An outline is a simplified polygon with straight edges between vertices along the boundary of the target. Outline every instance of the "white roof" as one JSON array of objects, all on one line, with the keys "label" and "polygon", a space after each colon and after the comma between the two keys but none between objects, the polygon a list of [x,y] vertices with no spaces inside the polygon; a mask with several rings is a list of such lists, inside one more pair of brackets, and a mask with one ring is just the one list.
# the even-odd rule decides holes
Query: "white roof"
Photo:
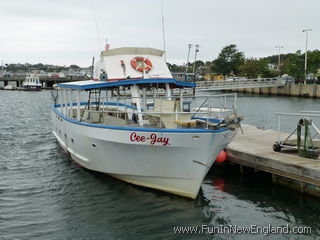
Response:
[{"label": "white roof", "polygon": [[[105,72],[108,76],[108,80],[117,80],[139,78],[172,78],[172,76],[162,56],[163,56],[164,51],[152,48],[125,47],[123,48],[118,48],[102,51],[101,55],[101,59],[96,63],[94,73],[94,79],[99,79],[101,73]],[[132,65],[132,59],[137,57],[142,57],[148,60],[152,65],[151,69],[143,76],[142,72],[135,69]]]},{"label": "white roof", "polygon": [[124,48],[119,48],[111,49],[106,51],[102,51],[101,54],[103,57],[106,56],[125,55],[145,55],[162,56],[164,52],[164,51],[152,48],[148,48],[130,47],[122,47]]}]

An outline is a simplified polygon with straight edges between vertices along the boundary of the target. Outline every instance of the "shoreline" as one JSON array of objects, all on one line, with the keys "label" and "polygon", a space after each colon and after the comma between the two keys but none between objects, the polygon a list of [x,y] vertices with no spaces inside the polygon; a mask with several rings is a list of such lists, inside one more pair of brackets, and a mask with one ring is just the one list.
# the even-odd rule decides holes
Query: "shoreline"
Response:
[{"label": "shoreline", "polygon": [[229,90],[223,90],[223,91],[239,93],[244,93],[255,94],[266,95],[273,96],[271,95],[278,96],[298,97],[307,98],[320,98],[320,85],[316,84],[294,84],[290,83],[283,86],[277,87],[252,88],[245,88]]}]

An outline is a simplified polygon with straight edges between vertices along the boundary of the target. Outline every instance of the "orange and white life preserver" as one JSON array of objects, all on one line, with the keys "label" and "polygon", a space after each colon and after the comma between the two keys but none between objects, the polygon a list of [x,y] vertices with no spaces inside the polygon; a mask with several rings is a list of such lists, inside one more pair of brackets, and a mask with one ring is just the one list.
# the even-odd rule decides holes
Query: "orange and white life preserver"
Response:
[{"label": "orange and white life preserver", "polygon": [[[142,57],[136,57],[131,60],[131,66],[136,70],[141,72],[145,71],[147,72],[151,70],[152,68],[152,64],[150,60],[146,58]],[[145,64],[143,64],[144,67],[139,66],[138,63],[140,61],[141,61]]]}]

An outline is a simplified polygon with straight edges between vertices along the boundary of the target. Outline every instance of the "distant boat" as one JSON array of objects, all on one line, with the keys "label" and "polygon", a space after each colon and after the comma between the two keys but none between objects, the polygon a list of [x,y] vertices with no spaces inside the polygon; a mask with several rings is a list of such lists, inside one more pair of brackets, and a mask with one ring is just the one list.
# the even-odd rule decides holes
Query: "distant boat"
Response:
[{"label": "distant boat", "polygon": [[[191,198],[196,198],[204,178],[219,154],[231,141],[235,134],[241,120],[232,109],[233,113],[225,111],[216,111],[219,103],[225,108],[224,101],[228,96],[236,96],[232,94],[206,96],[188,96],[184,96],[185,89],[195,87],[194,83],[179,81],[173,78],[163,58],[163,51],[150,48],[119,48],[103,51],[95,69],[94,79],[86,81],[80,81],[57,84],[60,89],[59,103],[52,106],[53,133],[62,147],[66,150],[71,158],[85,168],[105,173],[127,182],[142,186],[156,189]],[[85,91],[88,95],[88,101],[80,103],[80,91]],[[131,96],[127,97],[120,94],[121,88],[131,92]],[[194,111],[185,111],[184,104],[191,104]],[[181,94],[177,98],[172,95],[173,88]],[[153,92],[153,96],[147,97],[147,91]],[[165,96],[158,96],[161,90]],[[226,116],[220,116],[226,112]]]},{"label": "distant boat", "polygon": [[3,89],[6,90],[15,90],[15,87],[11,85],[6,85],[6,87],[5,85]]},{"label": "distant boat", "polygon": [[41,89],[42,85],[41,85],[39,77],[38,77],[34,75],[31,75],[26,77],[25,81],[23,81],[22,86],[24,90],[31,91],[41,91]]}]

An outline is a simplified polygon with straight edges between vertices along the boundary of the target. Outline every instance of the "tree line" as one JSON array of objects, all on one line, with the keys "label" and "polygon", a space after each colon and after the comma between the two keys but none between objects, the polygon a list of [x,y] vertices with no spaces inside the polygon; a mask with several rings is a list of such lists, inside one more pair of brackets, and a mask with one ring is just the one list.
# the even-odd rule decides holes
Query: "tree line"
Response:
[{"label": "tree line", "polygon": [[[245,58],[245,54],[237,49],[237,47],[234,43],[223,48],[216,59],[212,61],[202,62],[204,61],[196,61],[196,68],[198,73],[203,74],[209,73],[226,76],[235,76],[251,78],[264,77],[264,78],[277,76],[287,74],[297,79],[301,79],[304,78],[304,63],[305,55],[299,50],[294,53],[282,54],[280,55],[281,61],[280,67],[278,70],[278,55],[261,58]],[[308,51],[308,62],[307,73],[317,76],[320,69],[320,50],[314,50],[312,51]],[[187,66],[184,66],[168,63],[169,69],[173,72],[185,72]],[[190,63],[189,71],[192,69],[193,63]]]},{"label": "tree line", "polygon": [[58,72],[72,70],[77,70],[82,69],[77,65],[61,66],[45,64],[40,63],[36,64],[32,64],[26,63],[24,64],[18,63],[16,64],[5,64],[3,67],[4,71],[14,73],[28,72],[31,70],[42,70],[46,72]]},{"label": "tree line", "polygon": [[[285,74],[287,74],[297,79],[301,79],[304,78],[304,62],[305,56],[300,49],[294,53],[280,54],[281,62],[280,69],[277,68],[278,60],[278,55],[260,58],[246,58],[244,53],[237,49],[237,47],[234,43],[223,48],[216,59],[206,62],[199,60],[195,62],[196,72],[202,75],[209,74],[223,75],[224,77],[229,76],[235,76],[251,78],[264,77],[273,77]],[[77,65],[63,66],[50,65],[41,63],[35,64],[4,64],[3,69],[7,72],[15,73],[20,72],[27,72],[33,69],[42,70],[46,72],[58,72],[70,70],[78,70],[81,68]],[[308,51],[308,67],[307,72],[319,77],[320,63],[320,50],[314,50],[312,51]],[[186,66],[167,63],[171,72],[186,72]],[[192,72],[194,62],[189,63],[188,72]],[[269,68],[271,63],[276,68]]]}]

